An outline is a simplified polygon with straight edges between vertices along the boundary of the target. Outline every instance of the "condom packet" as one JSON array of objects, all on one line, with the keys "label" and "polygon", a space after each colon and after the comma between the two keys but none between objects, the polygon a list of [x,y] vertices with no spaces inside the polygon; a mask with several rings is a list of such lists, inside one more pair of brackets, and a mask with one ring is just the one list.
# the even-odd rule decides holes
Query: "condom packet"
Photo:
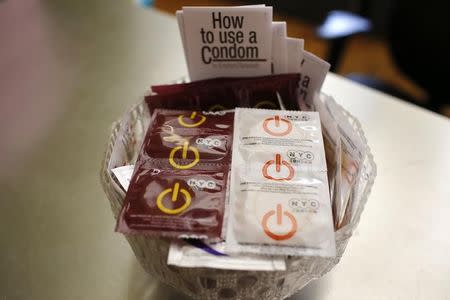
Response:
[{"label": "condom packet", "polygon": [[[122,213],[118,225],[118,231],[125,233],[146,233],[160,236],[173,237],[217,238],[221,236],[226,186],[227,170],[219,171],[203,171],[199,172],[187,171],[177,171],[145,168],[147,171],[141,171],[139,175],[133,178],[128,191]],[[142,169],[141,165],[137,164],[137,172]]]},{"label": "condom packet", "polygon": [[348,217],[357,206],[358,203],[354,203],[354,194],[358,189],[357,182],[362,173],[362,168],[366,153],[363,141],[360,136],[356,134],[347,116],[344,115],[342,111],[334,100],[326,100],[332,97],[321,93],[320,97],[324,104],[326,109],[336,122],[338,131],[340,136],[341,146],[341,159],[340,176],[341,184],[336,198],[336,211],[338,218],[335,220],[336,224],[336,228],[340,228],[347,224],[350,221]]},{"label": "condom packet", "polygon": [[[171,240],[167,261],[168,265],[173,265],[181,267],[200,267],[220,269],[263,271],[284,271],[286,268],[284,257],[276,256],[271,257],[267,256],[247,255],[228,255],[224,253],[225,243],[222,239],[216,242],[194,239],[188,239],[184,240],[178,239]],[[129,182],[133,173],[134,165],[127,165],[111,169],[112,172],[125,192],[128,190]]]},{"label": "condom packet", "polygon": [[331,112],[322,100],[319,94],[315,94],[314,103],[315,110],[319,113],[321,121],[327,165],[329,186],[330,190],[330,196],[335,224],[336,229],[338,225],[337,222],[340,218],[338,213],[342,211],[340,207],[341,203],[338,198],[340,197],[341,177],[341,157],[342,159],[341,150],[341,143],[340,134],[338,130],[338,125],[331,114]]},{"label": "condom packet", "polygon": [[[232,140],[233,112],[214,113],[185,111],[178,110],[174,111],[157,109],[153,112],[151,125],[147,131],[126,196],[124,205],[117,224],[116,230],[123,233],[136,233],[177,238],[188,238],[217,239],[221,237],[231,159],[230,155]],[[172,128],[169,135],[162,128]]]},{"label": "condom packet", "polygon": [[280,100],[289,108],[298,109],[298,99],[300,74],[282,74],[276,75],[248,78],[219,78],[197,81],[188,83],[165,85],[155,85],[151,87],[153,94],[146,96],[145,99],[151,113],[156,108],[185,109],[189,109],[213,111],[232,109],[236,107],[246,107],[278,109]]},{"label": "condom packet", "polygon": [[[235,115],[230,191],[230,201],[226,240],[226,253],[248,253],[270,255],[290,255],[335,256],[334,230],[329,193],[327,174],[319,114],[315,112],[284,111],[236,108]],[[299,157],[291,157],[289,153],[300,153]],[[310,146],[308,155],[305,152],[305,145]]]},{"label": "condom packet", "polygon": [[201,159],[200,164],[207,164],[214,163],[229,164],[231,159],[231,155],[233,112],[189,112],[177,110],[163,110],[159,109],[154,112],[153,126],[150,130],[148,137],[144,142],[145,152],[142,154],[154,159],[161,159],[169,162],[174,169],[183,169],[195,167],[194,162]]}]

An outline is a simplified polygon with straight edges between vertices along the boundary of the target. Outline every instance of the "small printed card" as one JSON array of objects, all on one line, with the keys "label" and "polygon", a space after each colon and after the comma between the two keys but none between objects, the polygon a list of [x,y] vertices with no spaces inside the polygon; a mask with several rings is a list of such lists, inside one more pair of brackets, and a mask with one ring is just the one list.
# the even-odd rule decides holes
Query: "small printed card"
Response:
[{"label": "small printed card", "polygon": [[288,37],[286,40],[287,45],[286,50],[287,48],[287,55],[288,65],[287,69],[288,73],[298,73],[300,72],[301,64],[303,59],[304,45],[304,41],[303,39],[291,38]]},{"label": "small printed card", "polygon": [[286,22],[273,22],[272,25],[272,74],[282,74],[287,73],[288,66],[287,47],[287,33]]},{"label": "small printed card", "polygon": [[287,37],[286,22],[272,22],[272,7],[262,5],[255,5],[228,7],[186,7],[176,12],[180,33],[190,77],[192,81],[221,77],[254,77],[274,74],[297,73],[301,75],[299,95],[299,102],[301,110],[311,110],[314,95],[319,92],[330,67],[329,63],[304,50],[304,39]]},{"label": "small printed card", "polygon": [[186,59],[191,80],[199,80],[217,77],[247,77],[268,75],[272,73],[272,7],[259,6],[225,7],[184,7],[181,13],[176,13],[184,46]]},{"label": "small printed card", "polygon": [[[330,67],[330,64],[311,53],[307,51],[304,51],[299,72],[301,77],[300,82],[299,99],[300,105],[302,110],[311,110],[313,105],[313,100],[316,93],[320,92],[322,86]],[[306,104],[306,107],[303,107],[302,104]]]},{"label": "small printed card", "polygon": [[127,191],[133,174],[134,169],[134,165],[125,165],[127,166],[123,166],[115,168],[111,170],[114,175],[119,182],[125,191]]}]

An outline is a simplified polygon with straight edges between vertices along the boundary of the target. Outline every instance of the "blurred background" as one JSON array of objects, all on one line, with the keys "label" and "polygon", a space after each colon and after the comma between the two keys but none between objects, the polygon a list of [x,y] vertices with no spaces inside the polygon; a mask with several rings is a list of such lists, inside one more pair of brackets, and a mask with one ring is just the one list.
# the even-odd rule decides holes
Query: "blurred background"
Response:
[{"label": "blurred background", "polygon": [[288,36],[305,39],[305,48],[331,63],[332,71],[369,86],[450,117],[450,103],[448,95],[443,91],[446,72],[450,66],[449,59],[445,53],[450,53],[450,26],[445,25],[446,11],[441,1],[427,1],[425,6],[423,1],[387,0],[349,0],[279,1],[185,0],[167,1],[163,0],[147,1],[143,0],[141,4],[155,7],[160,10],[173,14],[184,5],[240,5],[265,3],[274,7],[274,20],[286,20],[288,27]]},{"label": "blurred background", "polygon": [[[147,23],[159,22],[148,18],[149,8],[155,8],[168,17],[172,17],[176,10],[188,5],[235,5],[258,4],[258,0],[247,1],[227,0],[124,0],[117,2],[102,0],[83,1],[25,0],[20,1],[0,0],[0,137],[0,163],[5,171],[0,173],[9,177],[20,170],[22,160],[11,157],[26,157],[42,139],[46,138],[63,118],[73,117],[74,122],[82,122],[78,117],[92,114],[93,92],[122,104],[115,108],[117,112],[123,111],[123,102],[116,96],[122,93],[124,98],[136,96],[152,81],[163,82],[162,74],[172,79],[174,75],[167,66],[158,66],[159,60],[142,61],[148,50],[165,55],[171,55],[164,45],[155,45],[154,40],[161,41],[161,35],[150,38],[152,34],[163,34],[164,28],[159,31],[148,30]],[[425,5],[417,0],[317,0],[311,1],[264,1],[274,7],[274,20],[286,20],[289,36],[305,39],[305,48],[331,63],[331,71],[450,118],[450,107],[445,81],[450,64],[450,26],[446,26],[447,11],[442,1],[428,0]],[[110,85],[109,80],[127,73],[129,77],[125,83]],[[104,124],[109,125],[113,118],[108,118]],[[144,41],[138,35],[149,36]],[[168,44],[181,41],[163,41]],[[153,66],[143,65],[152,61]]]},{"label": "blurred background", "polygon": [[[87,131],[84,137],[95,136],[92,127],[87,127],[88,116],[95,117],[95,107],[107,107],[109,114],[103,119],[96,119],[103,126],[108,126],[123,109],[124,99],[132,103],[151,82],[159,82],[179,76],[173,70],[184,70],[184,60],[182,56],[175,59],[167,47],[172,44],[179,46],[180,40],[162,41],[165,29],[151,30],[146,26],[160,21],[149,17],[149,8],[155,8],[168,18],[172,17],[176,10],[188,5],[234,5],[257,4],[261,1],[213,0],[125,0],[114,2],[106,0],[78,1],[59,0],[0,0],[0,139],[0,178],[13,176],[26,166],[21,159],[36,150],[40,142],[61,128],[55,124],[72,125],[74,129]],[[286,20],[289,36],[305,39],[305,49],[330,62],[332,71],[364,84],[450,118],[449,98],[446,89],[447,71],[450,67],[450,26],[446,25],[447,11],[442,1],[430,0],[424,2],[416,0],[339,0],[289,1],[264,1],[274,7],[274,20]],[[177,69],[161,65],[162,60],[149,58],[143,61],[149,51],[170,57],[170,61],[177,64]],[[116,101],[117,106],[97,101],[106,97],[110,101]],[[126,81],[119,81],[124,74],[128,76]]]}]

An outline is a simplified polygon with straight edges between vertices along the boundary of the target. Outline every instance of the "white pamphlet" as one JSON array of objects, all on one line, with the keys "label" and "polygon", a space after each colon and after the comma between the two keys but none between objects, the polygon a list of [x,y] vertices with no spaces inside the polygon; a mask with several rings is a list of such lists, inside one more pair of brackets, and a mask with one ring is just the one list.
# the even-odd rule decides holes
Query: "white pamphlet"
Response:
[{"label": "white pamphlet", "polygon": [[304,40],[303,39],[291,38],[287,37],[289,38],[286,38],[287,48],[287,69],[288,73],[300,73],[301,64],[303,59]]},{"label": "white pamphlet", "polygon": [[[330,64],[313,54],[307,51],[303,51],[303,58],[301,62],[301,66],[299,72],[301,77],[300,82],[299,99],[301,110],[311,110],[313,106],[314,98],[315,94],[320,92],[322,86],[326,76],[330,67]],[[302,105],[306,105],[306,107],[302,107]]]},{"label": "white pamphlet", "polygon": [[198,80],[217,77],[242,77],[259,76],[271,74],[272,30],[272,7],[256,6],[244,6],[240,7],[183,7],[182,17],[178,16],[178,20],[183,22],[180,30],[184,40],[185,51],[189,68],[189,73],[191,80]]},{"label": "white pamphlet", "polygon": [[111,170],[114,175],[117,179],[125,191],[127,191],[133,174],[134,169],[134,165],[127,165],[119,167],[118,167]]},{"label": "white pamphlet", "polygon": [[287,43],[286,39],[287,37],[286,26],[286,22],[273,22],[272,25],[272,68],[273,74],[280,74],[287,73]]}]

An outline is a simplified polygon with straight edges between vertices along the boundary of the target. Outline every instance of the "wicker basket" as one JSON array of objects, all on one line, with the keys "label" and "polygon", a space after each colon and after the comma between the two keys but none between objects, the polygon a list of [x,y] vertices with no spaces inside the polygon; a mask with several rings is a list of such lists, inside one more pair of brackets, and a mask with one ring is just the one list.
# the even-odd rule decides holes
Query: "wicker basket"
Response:
[{"label": "wicker basket", "polygon": [[[359,199],[359,205],[350,223],[336,231],[336,240],[337,254],[335,258],[308,257],[293,257],[286,260],[287,270],[270,272],[221,270],[202,268],[184,268],[166,265],[169,244],[167,240],[135,235],[125,235],[142,267],[149,273],[177,289],[197,299],[283,299],[297,292],[312,280],[320,277],[329,271],[338,263],[344,252],[347,244],[358,222],[376,176],[376,166],[359,122],[343,108],[339,107],[347,117],[355,132],[360,135],[366,146],[367,153],[363,167],[363,173],[357,185],[357,192],[352,194]],[[122,119],[113,124],[108,147],[101,168],[101,181],[105,192],[110,202],[114,217],[117,218],[124,200],[125,194],[113,179],[109,170],[115,167],[131,164],[135,161],[147,127],[149,123],[149,116],[145,103],[141,102],[125,114]],[[334,101],[331,97],[326,101]]]}]

